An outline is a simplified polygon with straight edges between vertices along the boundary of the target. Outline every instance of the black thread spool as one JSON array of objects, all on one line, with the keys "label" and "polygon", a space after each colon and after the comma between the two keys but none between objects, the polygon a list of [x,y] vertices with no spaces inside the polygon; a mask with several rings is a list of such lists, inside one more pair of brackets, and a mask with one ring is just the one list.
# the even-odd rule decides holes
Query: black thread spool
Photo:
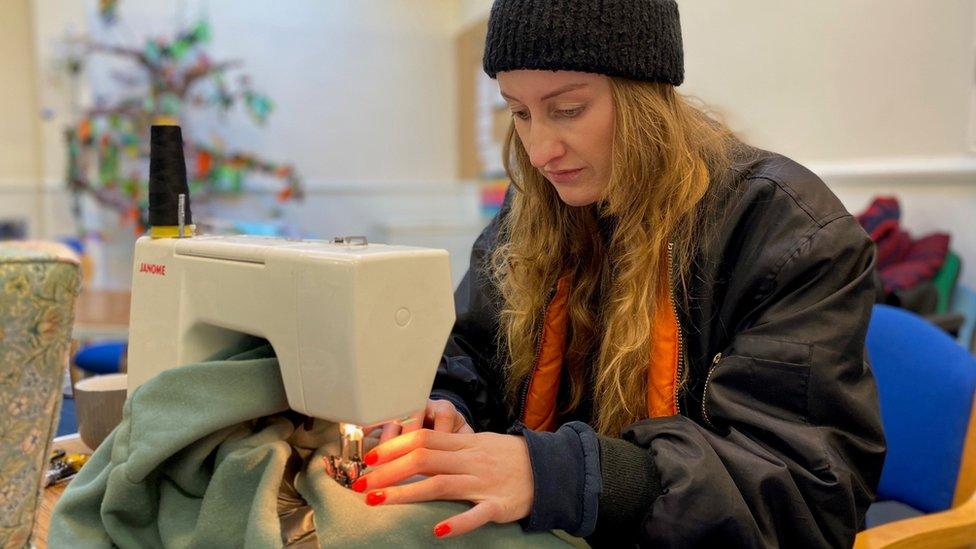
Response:
[{"label": "black thread spool", "polygon": [[185,196],[184,223],[187,227],[192,224],[192,219],[181,128],[174,125],[152,125],[151,130],[149,196],[149,224],[153,227],[176,227],[180,225],[179,212],[179,198],[181,194]]}]

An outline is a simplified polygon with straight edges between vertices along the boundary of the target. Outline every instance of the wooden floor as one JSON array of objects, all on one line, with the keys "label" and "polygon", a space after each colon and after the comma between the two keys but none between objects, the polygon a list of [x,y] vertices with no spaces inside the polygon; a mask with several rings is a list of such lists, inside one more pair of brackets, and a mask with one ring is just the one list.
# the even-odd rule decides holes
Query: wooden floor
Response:
[{"label": "wooden floor", "polygon": [[39,549],[47,548],[47,536],[52,512],[55,505],[66,487],[68,483],[64,483],[46,488],[43,493],[43,497],[40,503],[36,514],[32,540],[33,546]]},{"label": "wooden floor", "polygon": [[[54,507],[69,483],[63,482],[44,489],[35,517],[32,542],[34,548],[43,549],[47,547],[47,539],[51,516]],[[77,434],[56,438],[51,449],[60,448],[69,453],[91,453],[90,449],[81,441]]]}]

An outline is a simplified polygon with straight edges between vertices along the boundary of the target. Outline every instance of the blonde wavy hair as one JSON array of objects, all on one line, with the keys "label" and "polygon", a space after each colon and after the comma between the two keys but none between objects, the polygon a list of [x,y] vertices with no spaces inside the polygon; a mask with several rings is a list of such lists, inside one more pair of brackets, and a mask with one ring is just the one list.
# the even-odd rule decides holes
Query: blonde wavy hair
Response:
[{"label": "blonde wavy hair", "polygon": [[566,205],[543,175],[534,168],[512,124],[504,148],[505,169],[517,189],[508,216],[502,221],[500,245],[490,257],[490,273],[504,301],[499,322],[503,350],[507,352],[507,399],[514,404],[534,368],[544,311],[558,278],[570,275],[568,344],[563,364],[569,378],[559,398],[562,413],[579,407],[588,388],[592,387],[594,428],[601,434],[616,437],[624,426],[646,418],[647,379],[653,320],[661,296],[669,290],[666,272],[669,244],[673,245],[671,275],[675,288],[686,288],[685,279],[702,235],[700,220],[708,206],[714,175],[726,171],[734,141],[731,131],[669,85],[610,78],[615,115],[611,175],[603,196],[596,204],[579,208]]}]

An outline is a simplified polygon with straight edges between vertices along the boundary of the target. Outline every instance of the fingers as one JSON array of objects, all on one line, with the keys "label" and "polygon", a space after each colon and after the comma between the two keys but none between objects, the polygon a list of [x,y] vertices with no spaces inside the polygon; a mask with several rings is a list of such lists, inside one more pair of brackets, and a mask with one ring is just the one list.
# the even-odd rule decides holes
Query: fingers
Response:
[{"label": "fingers", "polygon": [[442,538],[459,536],[469,532],[478,528],[493,520],[497,513],[497,504],[492,501],[483,501],[466,511],[439,523],[433,529],[435,536]]},{"label": "fingers", "polygon": [[471,435],[439,432],[426,429],[406,433],[384,442],[369,452],[364,456],[364,461],[367,465],[372,466],[390,462],[419,448],[426,448],[432,450],[456,451],[466,447],[470,440]]},{"label": "fingers", "polygon": [[[378,490],[373,490],[366,494],[366,504],[372,506],[423,502],[437,500],[450,500],[465,499],[460,495],[471,491],[477,485],[477,479],[469,475],[440,475],[409,484]],[[483,501],[464,512],[443,521],[434,526],[433,532],[436,537],[456,537],[472,531],[494,520],[498,513],[498,504],[492,501]]]},{"label": "fingers", "polygon": [[417,475],[432,475],[455,474],[463,472],[471,468],[452,452],[419,448],[408,454],[381,467],[372,469],[366,474],[358,479],[351,487],[356,491],[372,490],[392,486]]},{"label": "fingers", "polygon": [[400,435],[420,429],[422,425],[424,417],[424,409],[410,415],[407,419],[396,421],[392,421],[383,425],[382,429],[382,433],[380,437],[380,444]]},{"label": "fingers", "polygon": [[382,430],[379,441],[381,444],[397,436],[401,433],[401,427],[396,421],[392,421],[383,425]]},{"label": "fingers", "polygon": [[416,431],[422,428],[424,422],[425,410],[421,410],[411,415],[409,419],[401,422],[402,430],[400,434],[404,434]]},{"label": "fingers", "polygon": [[441,401],[433,401],[428,405],[427,414],[427,419],[432,421],[434,431],[445,432],[454,432],[455,420],[457,413],[452,404]]},{"label": "fingers", "polygon": [[426,409],[411,415],[408,420],[391,422],[383,425],[379,440],[381,444],[398,436],[419,430],[426,426],[440,432],[469,434],[474,433],[473,429],[468,425],[465,419],[456,409],[452,402],[444,400],[429,400]]},{"label": "fingers", "polygon": [[[430,400],[428,404],[426,415],[426,424],[432,427],[434,431],[447,432],[459,432],[462,428],[467,426],[466,420],[457,410],[452,402],[445,400]],[[469,432],[474,432],[469,428]]]},{"label": "fingers", "polygon": [[383,504],[396,504],[413,503],[440,500],[457,500],[464,499],[461,495],[474,489],[477,479],[469,475],[437,475],[416,482],[380,489],[371,489],[366,495],[366,504],[373,506]]}]

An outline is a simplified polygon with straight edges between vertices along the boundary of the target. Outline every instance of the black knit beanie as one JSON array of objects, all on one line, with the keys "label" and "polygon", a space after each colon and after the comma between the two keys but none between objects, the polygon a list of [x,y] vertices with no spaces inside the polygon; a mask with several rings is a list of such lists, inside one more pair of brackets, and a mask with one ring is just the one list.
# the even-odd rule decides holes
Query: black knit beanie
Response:
[{"label": "black knit beanie", "polygon": [[678,7],[675,0],[496,0],[491,8],[483,63],[485,72],[494,79],[498,72],[521,69],[566,70],[595,73],[653,82],[668,83],[678,87],[683,81],[683,52]]}]

